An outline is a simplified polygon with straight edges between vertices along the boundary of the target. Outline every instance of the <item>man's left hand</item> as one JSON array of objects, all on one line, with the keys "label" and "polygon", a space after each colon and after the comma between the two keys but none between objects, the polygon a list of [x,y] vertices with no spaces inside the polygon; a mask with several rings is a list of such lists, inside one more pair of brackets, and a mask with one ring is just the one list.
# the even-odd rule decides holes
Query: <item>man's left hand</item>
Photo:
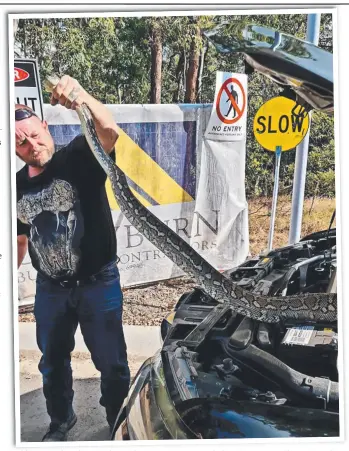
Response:
[{"label": "man's left hand", "polygon": [[51,102],[52,105],[60,104],[66,107],[66,108],[74,110],[83,103],[87,94],[85,90],[81,86],[77,80],[67,75],[64,75],[56,86],[52,91]]}]

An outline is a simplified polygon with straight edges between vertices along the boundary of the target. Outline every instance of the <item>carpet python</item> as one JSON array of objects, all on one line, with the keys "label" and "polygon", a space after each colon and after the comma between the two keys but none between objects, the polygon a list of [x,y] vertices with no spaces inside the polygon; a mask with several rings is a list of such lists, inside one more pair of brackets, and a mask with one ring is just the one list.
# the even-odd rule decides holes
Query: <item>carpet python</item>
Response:
[{"label": "carpet python", "polygon": [[[104,151],[98,138],[91,113],[85,103],[75,109],[80,119],[82,129],[91,150],[110,180],[113,192],[123,214],[133,226],[189,276],[195,280],[202,289],[219,303],[229,304],[234,311],[258,321],[270,323],[276,323],[283,319],[292,319],[329,322],[337,321],[337,293],[306,293],[288,296],[265,296],[252,293],[242,288],[216,269],[194,250],[190,245],[139,202],[130,189],[124,172],[116,165],[108,154]],[[46,78],[46,89],[51,92],[60,80],[55,76]]]}]

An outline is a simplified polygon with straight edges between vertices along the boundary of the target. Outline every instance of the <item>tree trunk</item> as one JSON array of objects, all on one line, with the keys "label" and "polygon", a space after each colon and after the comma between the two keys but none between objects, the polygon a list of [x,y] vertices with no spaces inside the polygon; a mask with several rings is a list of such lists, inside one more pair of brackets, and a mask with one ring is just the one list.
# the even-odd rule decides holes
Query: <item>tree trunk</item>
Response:
[{"label": "tree trunk", "polygon": [[174,103],[179,103],[181,88],[182,90],[182,75],[184,72],[184,65],[185,57],[184,52],[182,52],[179,58],[177,66],[175,73],[175,75],[177,82],[177,88],[175,92],[174,90],[172,101]]},{"label": "tree trunk", "polygon": [[191,42],[189,60],[189,65],[186,80],[186,84],[185,103],[195,103],[197,95],[197,85],[199,65],[200,55],[199,43],[201,38],[200,31],[199,27],[196,27],[196,32],[193,37]]},{"label": "tree trunk", "polygon": [[18,27],[18,23],[19,19],[13,19],[13,28],[14,40],[15,40]]},{"label": "tree trunk", "polygon": [[198,80],[197,97],[196,101],[197,103],[201,103],[202,95],[201,97],[202,85],[202,80],[204,64],[205,55],[207,50],[207,47],[205,46],[204,45],[201,52],[200,61],[199,71]]},{"label": "tree trunk", "polygon": [[161,88],[162,66],[162,43],[160,31],[153,27],[151,35],[151,80],[150,103],[153,104],[161,104]]}]

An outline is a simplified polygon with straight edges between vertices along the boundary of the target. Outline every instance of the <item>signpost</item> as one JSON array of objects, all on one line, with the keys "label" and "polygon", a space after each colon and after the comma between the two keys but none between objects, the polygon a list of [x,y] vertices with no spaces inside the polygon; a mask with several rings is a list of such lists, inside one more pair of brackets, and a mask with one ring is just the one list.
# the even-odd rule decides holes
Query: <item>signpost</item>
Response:
[{"label": "signpost", "polygon": [[[301,231],[305,185],[307,162],[308,158],[309,136],[310,131],[302,142],[300,146],[297,147],[296,152],[295,166],[293,188],[291,214],[291,222],[289,236],[289,244],[293,244],[299,241],[301,235]],[[307,33],[306,40],[318,46],[321,18],[321,14],[308,14],[307,29]],[[311,120],[311,111],[309,117]]]},{"label": "signpost", "polygon": [[280,96],[272,99],[263,104],[257,112],[254,119],[253,128],[255,138],[262,147],[269,151],[275,152],[275,164],[274,183],[271,218],[268,242],[268,252],[272,249],[273,238],[275,222],[278,191],[281,156],[282,152],[292,150],[303,140],[307,133],[309,126],[309,119],[307,115],[299,115],[295,114],[296,101]]}]

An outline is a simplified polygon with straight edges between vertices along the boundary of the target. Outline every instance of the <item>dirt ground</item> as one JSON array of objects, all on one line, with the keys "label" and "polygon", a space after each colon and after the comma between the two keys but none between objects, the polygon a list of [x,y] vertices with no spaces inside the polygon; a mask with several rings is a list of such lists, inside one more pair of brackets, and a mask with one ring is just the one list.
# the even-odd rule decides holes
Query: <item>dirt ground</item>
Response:
[{"label": "dirt ground", "polygon": [[[196,285],[193,281],[187,278],[177,278],[143,287],[131,288],[123,288],[124,298],[123,323],[127,325],[157,326],[161,324],[162,319],[171,311],[182,294],[192,290]],[[32,311],[29,312],[19,314],[19,322],[36,322]],[[31,306],[27,310],[32,310]]]},{"label": "dirt ground", "polygon": [[[152,284],[142,287],[124,289],[124,306],[123,321],[125,325],[159,326],[162,320],[172,309],[182,294],[193,289],[196,285],[192,280],[186,277],[183,277]],[[267,247],[271,206],[271,199],[257,199],[249,202],[250,251],[253,257]],[[310,233],[328,228],[335,205],[335,199],[307,199],[304,203],[303,216],[302,237]],[[278,203],[273,246],[279,247],[287,244],[288,240],[291,208],[290,197],[280,197]],[[28,322],[36,321],[31,311],[19,314],[19,321]]]}]

